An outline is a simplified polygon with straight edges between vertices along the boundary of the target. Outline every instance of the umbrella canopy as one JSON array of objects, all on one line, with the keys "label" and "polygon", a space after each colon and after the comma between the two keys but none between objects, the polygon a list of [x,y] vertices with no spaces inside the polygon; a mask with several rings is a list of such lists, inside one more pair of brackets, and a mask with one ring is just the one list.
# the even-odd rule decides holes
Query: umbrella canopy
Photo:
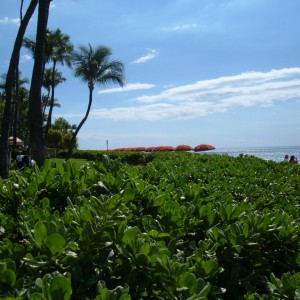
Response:
[{"label": "umbrella canopy", "polygon": [[147,152],[152,152],[153,151],[155,147],[146,147],[145,150]]},{"label": "umbrella canopy", "polygon": [[[16,140],[16,145],[19,146],[23,146],[24,144],[24,143],[21,139],[17,137]],[[9,145],[13,145],[13,141],[14,137],[12,137],[12,136],[8,138]]]},{"label": "umbrella canopy", "polygon": [[175,147],[175,151],[189,151],[193,150],[193,147],[192,147],[188,145],[182,144],[183,145],[179,145]]},{"label": "umbrella canopy", "polygon": [[133,151],[141,151],[141,152],[145,151],[146,148],[144,147],[135,147],[131,148],[132,150]]},{"label": "umbrella canopy", "polygon": [[152,151],[173,151],[176,149],[172,146],[158,146],[154,147]]},{"label": "umbrella canopy", "polygon": [[197,145],[195,148],[194,146],[194,151],[205,151],[214,150],[215,148],[214,146],[207,144],[201,144]]}]

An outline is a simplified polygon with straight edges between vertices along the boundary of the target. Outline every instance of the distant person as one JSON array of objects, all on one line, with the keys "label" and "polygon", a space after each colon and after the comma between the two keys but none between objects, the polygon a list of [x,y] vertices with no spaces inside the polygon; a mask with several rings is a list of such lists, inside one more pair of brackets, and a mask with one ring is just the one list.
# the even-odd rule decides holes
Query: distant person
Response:
[{"label": "distant person", "polygon": [[290,158],[289,163],[294,164],[298,164],[298,160],[297,159],[293,154]]},{"label": "distant person", "polygon": [[283,161],[284,162],[289,162],[289,156],[287,155],[285,155]]},{"label": "distant person", "polygon": [[16,157],[17,167],[19,170],[22,170],[24,166],[24,161],[23,163],[24,155],[19,153]]}]

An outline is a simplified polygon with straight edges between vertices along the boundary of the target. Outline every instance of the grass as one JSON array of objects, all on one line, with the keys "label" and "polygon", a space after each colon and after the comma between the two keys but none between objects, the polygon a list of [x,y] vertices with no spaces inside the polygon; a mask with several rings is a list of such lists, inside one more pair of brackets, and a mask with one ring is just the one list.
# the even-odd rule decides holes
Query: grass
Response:
[{"label": "grass", "polygon": [[[58,158],[49,158],[51,159],[46,159],[56,165],[56,167],[60,168],[65,160],[66,159]],[[70,161],[78,167],[79,167],[87,163],[88,161],[85,159],[81,159],[71,158]],[[16,171],[17,169],[16,163],[14,162],[13,161],[10,167],[10,173]]]},{"label": "grass", "polygon": [[[85,159],[81,159],[71,158],[70,161],[74,164],[79,167],[87,163],[88,161]],[[55,166],[58,167],[58,168],[62,166],[62,165],[65,160],[66,159],[58,158],[49,158],[51,159],[46,159],[48,160],[57,165]]]}]

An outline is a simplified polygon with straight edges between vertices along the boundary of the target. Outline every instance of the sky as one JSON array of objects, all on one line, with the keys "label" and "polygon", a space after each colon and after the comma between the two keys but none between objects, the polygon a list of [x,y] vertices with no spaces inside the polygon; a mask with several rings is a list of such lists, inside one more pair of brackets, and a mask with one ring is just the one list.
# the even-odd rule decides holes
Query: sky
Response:
[{"label": "sky", "polygon": [[[193,147],[203,143],[214,145],[216,149],[238,147],[299,146],[300,142],[300,20],[299,16],[300,4],[299,0],[95,0],[52,0],[48,24],[50,30],[59,29],[69,36],[76,50],[80,45],[107,46],[112,50],[111,59],[121,60],[125,67],[126,86],[120,89],[117,85],[95,87],[91,111],[88,119],[78,134],[79,148],[100,150],[124,147],[142,147],[188,144]],[[79,124],[86,111],[88,103],[88,85],[74,77],[72,69],[59,65],[58,70],[62,72],[67,81],[58,86],[55,93],[61,107],[53,110],[54,118],[63,117],[71,124]],[[0,74],[6,73],[19,24],[19,12],[20,0],[0,0]],[[28,50],[22,48],[20,66],[22,77],[31,78],[33,61]],[[34,14],[26,32],[25,37],[35,38],[37,16]],[[24,0],[24,13],[30,1]]]}]

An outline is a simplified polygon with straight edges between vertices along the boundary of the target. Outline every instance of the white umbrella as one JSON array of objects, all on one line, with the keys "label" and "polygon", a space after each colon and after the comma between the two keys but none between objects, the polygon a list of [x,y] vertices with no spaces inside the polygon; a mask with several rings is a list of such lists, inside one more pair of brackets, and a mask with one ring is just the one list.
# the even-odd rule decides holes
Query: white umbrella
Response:
[{"label": "white umbrella", "polygon": [[[16,140],[16,145],[19,146],[23,146],[24,144],[24,143],[21,139],[17,137]],[[14,137],[12,137],[12,136],[8,138],[9,145],[13,145],[13,141]]]}]

